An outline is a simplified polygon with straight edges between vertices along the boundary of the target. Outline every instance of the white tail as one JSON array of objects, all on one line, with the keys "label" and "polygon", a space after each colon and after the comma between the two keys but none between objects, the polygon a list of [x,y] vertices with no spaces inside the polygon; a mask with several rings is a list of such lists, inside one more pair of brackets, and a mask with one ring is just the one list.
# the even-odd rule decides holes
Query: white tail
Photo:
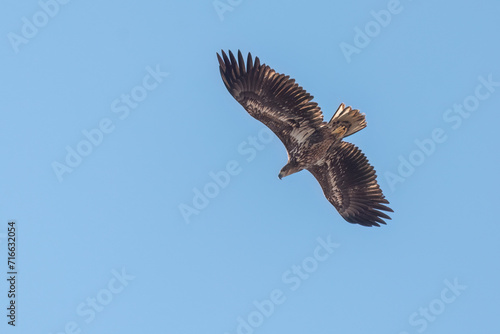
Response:
[{"label": "white tail", "polygon": [[340,126],[345,126],[347,129],[345,134],[343,137],[349,136],[361,130],[366,127],[365,115],[358,110],[357,109],[353,109],[349,106],[345,107],[344,103],[341,103],[337,110],[330,121],[329,120],[329,125],[334,129]]}]

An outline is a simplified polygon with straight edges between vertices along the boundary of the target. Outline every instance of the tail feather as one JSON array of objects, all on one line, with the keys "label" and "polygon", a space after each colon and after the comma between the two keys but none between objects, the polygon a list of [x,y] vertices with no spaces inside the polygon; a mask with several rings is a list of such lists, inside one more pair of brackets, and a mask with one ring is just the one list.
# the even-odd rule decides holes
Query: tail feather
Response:
[{"label": "tail feather", "polygon": [[336,128],[342,126],[347,128],[346,132],[343,137],[349,136],[361,130],[366,127],[365,114],[356,109],[353,109],[349,106],[345,107],[344,103],[341,103],[337,110],[330,121],[329,120],[329,125],[335,130]]}]

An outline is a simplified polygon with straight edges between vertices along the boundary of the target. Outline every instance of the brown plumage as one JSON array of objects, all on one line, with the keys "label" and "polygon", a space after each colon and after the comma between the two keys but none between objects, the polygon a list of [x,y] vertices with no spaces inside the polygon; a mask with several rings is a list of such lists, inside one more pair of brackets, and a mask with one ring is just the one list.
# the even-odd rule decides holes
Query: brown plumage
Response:
[{"label": "brown plumage", "polygon": [[340,105],[330,122],[324,122],[321,110],[316,103],[312,102],[313,97],[288,76],[277,73],[267,65],[261,64],[257,56],[254,61],[249,52],[246,63],[239,50],[237,60],[230,50],[228,55],[222,50],[222,57],[217,53],[222,80],[230,93],[247,111],[250,115],[263,123],[273,131],[285,145],[288,155],[288,163],[280,170],[279,178],[292,174],[304,169],[309,170],[319,182],[327,199],[331,202],[346,221],[367,226],[379,226],[386,223],[382,220],[391,218],[381,211],[393,211],[384,204],[389,204],[377,183],[375,171],[363,153],[353,144],[343,141],[344,138],[366,127],[364,115],[357,110]]}]

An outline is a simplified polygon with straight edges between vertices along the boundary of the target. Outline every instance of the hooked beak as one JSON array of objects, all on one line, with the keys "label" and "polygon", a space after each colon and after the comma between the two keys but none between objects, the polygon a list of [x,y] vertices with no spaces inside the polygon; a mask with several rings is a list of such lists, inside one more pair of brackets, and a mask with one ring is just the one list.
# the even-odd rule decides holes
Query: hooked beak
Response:
[{"label": "hooked beak", "polygon": [[279,173],[278,178],[281,180],[283,176],[281,175],[283,174]]}]

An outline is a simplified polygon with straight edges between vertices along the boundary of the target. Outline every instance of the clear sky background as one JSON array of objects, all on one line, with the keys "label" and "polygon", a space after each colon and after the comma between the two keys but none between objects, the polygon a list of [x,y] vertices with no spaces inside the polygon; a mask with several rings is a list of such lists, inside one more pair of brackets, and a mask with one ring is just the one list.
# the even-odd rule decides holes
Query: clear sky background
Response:
[{"label": "clear sky background", "polygon": [[[4,1],[0,17],[1,142],[0,193],[0,328],[2,333],[213,333],[218,334],[315,333],[499,333],[500,294],[498,192],[500,86],[499,1],[261,1],[256,0],[112,2],[33,0],[20,2]],[[289,75],[315,97],[328,121],[341,101],[365,112],[369,127],[347,139],[361,148],[377,171],[379,182],[395,212],[386,227],[368,228],[345,222],[323,195],[318,182],[306,171],[278,180],[277,175],[287,159],[285,147],[231,97],[221,81],[215,53],[221,49],[252,53],[277,71]],[[7,324],[7,223],[17,221],[16,328]]]}]

